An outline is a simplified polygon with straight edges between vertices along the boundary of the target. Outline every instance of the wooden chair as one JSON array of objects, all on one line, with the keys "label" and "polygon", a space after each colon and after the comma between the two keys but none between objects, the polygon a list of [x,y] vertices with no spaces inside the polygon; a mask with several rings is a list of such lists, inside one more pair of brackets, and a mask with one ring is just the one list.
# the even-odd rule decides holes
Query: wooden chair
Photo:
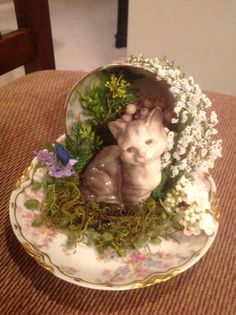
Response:
[{"label": "wooden chair", "polygon": [[51,28],[49,12],[48,0],[14,0],[15,12],[18,26],[18,30],[13,31],[1,36],[0,32],[0,75],[12,70],[20,66],[24,65],[26,73],[47,69],[55,69],[55,64]]}]

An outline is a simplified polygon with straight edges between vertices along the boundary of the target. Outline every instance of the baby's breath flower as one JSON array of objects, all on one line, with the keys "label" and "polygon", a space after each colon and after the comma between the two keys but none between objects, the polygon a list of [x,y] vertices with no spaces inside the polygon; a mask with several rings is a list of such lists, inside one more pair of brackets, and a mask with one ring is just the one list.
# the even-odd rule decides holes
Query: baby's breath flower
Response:
[{"label": "baby's breath flower", "polygon": [[[171,172],[170,176],[175,178],[184,173],[194,174],[197,170],[206,172],[213,167],[216,158],[221,156],[221,148],[222,144],[219,140],[213,141],[211,139],[218,131],[214,128],[217,123],[217,117],[215,111],[211,112],[209,119],[206,114],[206,109],[211,106],[211,102],[205,94],[201,90],[199,85],[195,83],[192,77],[186,78],[181,74],[179,70],[174,67],[173,63],[169,62],[166,58],[153,60],[147,59],[140,55],[139,57],[132,57],[131,63],[144,68],[156,74],[157,81],[163,80],[170,85],[169,91],[173,99],[173,110],[177,116],[171,119],[172,124],[176,124],[179,130],[171,141],[162,157],[162,168],[168,167]],[[168,135],[168,141],[170,140]]]},{"label": "baby's breath flower", "polygon": [[188,111],[184,110],[182,113],[181,122],[183,124],[185,124],[187,122],[189,115]]},{"label": "baby's breath flower", "polygon": [[210,208],[209,196],[207,191],[206,191],[203,183],[197,177],[193,182],[184,176],[182,176],[177,183],[174,189],[169,192],[163,202],[164,207],[168,208],[168,212],[178,213],[179,217],[179,222],[183,227],[183,233],[188,236],[191,235],[199,235],[203,231],[208,235],[212,235],[216,229],[216,223],[212,215],[208,212]]},{"label": "baby's breath flower", "polygon": [[204,230],[207,235],[212,235],[215,231],[215,221],[213,217],[210,213],[203,213],[199,221],[199,226],[201,230]]},{"label": "baby's breath flower", "polygon": [[210,117],[209,122],[214,125],[218,123],[217,115],[216,115],[215,111],[212,111],[210,115]]}]

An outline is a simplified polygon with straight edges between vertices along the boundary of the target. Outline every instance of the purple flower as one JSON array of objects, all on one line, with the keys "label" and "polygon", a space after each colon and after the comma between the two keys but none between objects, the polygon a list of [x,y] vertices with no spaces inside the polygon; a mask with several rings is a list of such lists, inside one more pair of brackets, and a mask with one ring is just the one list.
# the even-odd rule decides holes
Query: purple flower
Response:
[{"label": "purple flower", "polygon": [[68,163],[64,165],[58,160],[55,153],[47,151],[48,150],[43,150],[36,153],[36,158],[37,156],[38,161],[45,165],[48,171],[48,174],[53,177],[58,178],[67,177],[75,175],[75,171],[74,171],[73,167],[78,161],[74,159],[70,159]]},{"label": "purple flower", "polygon": [[74,172],[73,165],[78,162],[76,161],[78,160],[70,159],[67,165],[65,166],[60,163],[56,161],[56,163],[49,166],[48,169],[48,174],[53,177],[58,178],[66,177],[67,176],[71,176],[75,175],[75,170]]},{"label": "purple flower", "polygon": [[46,150],[41,150],[43,151],[36,152],[36,156],[39,162],[40,162],[46,165],[48,164],[52,164],[55,159],[54,153],[52,152],[50,152]]}]

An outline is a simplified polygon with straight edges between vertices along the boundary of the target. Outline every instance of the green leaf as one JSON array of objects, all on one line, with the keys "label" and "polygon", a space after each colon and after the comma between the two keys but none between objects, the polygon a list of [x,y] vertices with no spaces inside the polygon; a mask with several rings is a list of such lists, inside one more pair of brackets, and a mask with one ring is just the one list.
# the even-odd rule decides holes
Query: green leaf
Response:
[{"label": "green leaf", "polygon": [[71,220],[69,219],[71,218],[64,218],[59,222],[58,226],[61,228],[68,226]]},{"label": "green leaf", "polygon": [[67,234],[68,236],[68,242],[71,244],[76,242],[78,235],[77,231],[73,230],[69,230]]},{"label": "green leaf", "polygon": [[156,200],[158,200],[161,196],[161,192],[159,188],[157,188],[153,190],[151,196],[152,194],[152,197]]},{"label": "green leaf", "polygon": [[39,162],[35,164],[34,168],[37,169],[44,167],[44,165],[40,162]]},{"label": "green leaf", "polygon": [[37,209],[39,206],[40,202],[36,199],[30,199],[24,202],[25,207],[31,210]]},{"label": "green leaf", "polygon": [[91,230],[87,230],[87,236],[94,240],[95,241],[99,241],[101,238],[102,237],[101,234],[100,234],[94,230],[93,230],[89,229]]},{"label": "green leaf", "polygon": [[39,217],[35,219],[32,223],[32,226],[36,227],[44,224],[45,222],[45,221],[40,215]]},{"label": "green leaf", "polygon": [[80,124],[77,124],[75,127],[75,133],[78,138],[80,134]]},{"label": "green leaf", "polygon": [[72,157],[75,158],[76,158],[76,153],[78,145],[76,141],[71,137],[68,134],[66,137],[66,148],[69,152]]},{"label": "green leaf", "polygon": [[55,152],[56,151],[54,146],[49,142],[46,142],[45,144],[45,148],[46,148],[48,152]]},{"label": "green leaf", "polygon": [[40,182],[34,182],[31,187],[32,192],[33,191],[36,191],[40,189],[42,185]]},{"label": "green leaf", "polygon": [[113,235],[112,234],[108,232],[104,232],[102,235],[103,239],[108,242],[109,242],[113,240]]},{"label": "green leaf", "polygon": [[51,185],[55,183],[55,178],[47,174],[48,175],[45,175],[44,179],[47,185]]},{"label": "green leaf", "polygon": [[157,237],[153,239],[152,238],[151,242],[156,245],[159,245],[161,243],[161,239]]}]

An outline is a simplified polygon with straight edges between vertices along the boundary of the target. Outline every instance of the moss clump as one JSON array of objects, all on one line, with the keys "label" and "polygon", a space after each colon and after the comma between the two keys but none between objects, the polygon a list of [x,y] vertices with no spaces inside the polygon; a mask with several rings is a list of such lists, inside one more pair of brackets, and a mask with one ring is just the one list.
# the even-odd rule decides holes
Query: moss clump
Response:
[{"label": "moss clump", "polygon": [[44,185],[47,192],[46,198],[43,205],[40,219],[38,222],[46,223],[63,231],[68,235],[68,243],[73,244],[80,240],[85,240],[90,244],[94,244],[100,255],[108,248],[114,250],[121,256],[125,255],[128,248],[138,248],[148,242],[159,243],[160,241],[159,236],[167,237],[181,228],[174,216],[167,213],[159,203],[151,197],[144,204],[123,207],[109,204],[93,202],[86,202],[80,192],[80,179],[78,174],[74,177],[68,177],[56,180],[46,175]]}]

